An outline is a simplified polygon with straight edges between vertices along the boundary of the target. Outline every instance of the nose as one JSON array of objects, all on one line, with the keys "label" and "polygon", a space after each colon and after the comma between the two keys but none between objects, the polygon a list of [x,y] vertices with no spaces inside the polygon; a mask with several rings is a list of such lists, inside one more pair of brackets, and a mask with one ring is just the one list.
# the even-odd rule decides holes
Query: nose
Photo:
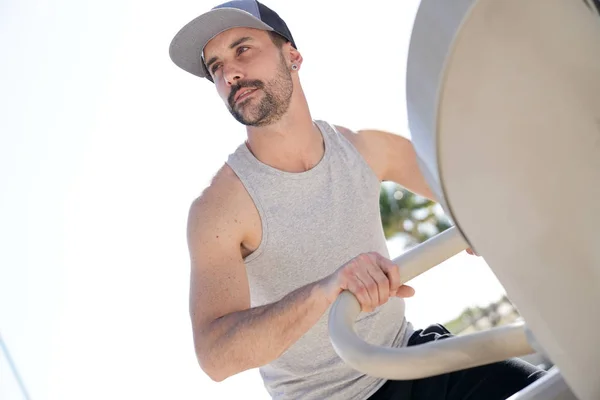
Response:
[{"label": "nose", "polygon": [[223,79],[224,79],[227,86],[231,86],[243,78],[243,75],[239,68],[234,64],[226,66],[223,67]]}]

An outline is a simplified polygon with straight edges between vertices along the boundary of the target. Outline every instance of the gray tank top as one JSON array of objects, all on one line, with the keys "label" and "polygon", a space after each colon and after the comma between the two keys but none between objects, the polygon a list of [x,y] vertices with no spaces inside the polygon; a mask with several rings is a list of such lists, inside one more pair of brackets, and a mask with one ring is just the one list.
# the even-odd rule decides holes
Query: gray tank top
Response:
[{"label": "gray tank top", "polygon": [[[275,169],[257,160],[243,143],[229,157],[227,162],[241,180],[257,207],[262,223],[262,240],[258,248],[245,259],[250,288],[252,306],[258,306],[277,301],[295,289],[325,277],[352,258],[363,252],[376,251],[389,258],[381,221],[379,205],[380,181],[353,145],[331,125],[322,121],[315,121],[323,136],[325,147],[324,156],[314,168],[302,173],[290,173]],[[320,320],[304,335],[275,361],[259,369],[267,390],[274,399],[343,400],[366,399],[384,384],[384,380],[365,375],[346,365],[336,354],[329,340],[327,322],[329,309]],[[358,335],[373,344],[392,347],[405,346],[412,331],[404,316],[405,304],[403,299],[395,298],[371,313],[361,313],[355,326]]]}]

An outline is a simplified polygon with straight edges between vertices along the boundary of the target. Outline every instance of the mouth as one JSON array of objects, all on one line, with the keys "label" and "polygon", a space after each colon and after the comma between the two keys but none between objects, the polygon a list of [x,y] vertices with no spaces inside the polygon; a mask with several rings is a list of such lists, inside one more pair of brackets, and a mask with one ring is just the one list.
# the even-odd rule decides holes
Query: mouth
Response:
[{"label": "mouth", "polygon": [[254,88],[250,88],[246,89],[242,89],[238,91],[234,98],[234,104],[236,104],[241,101],[248,97],[258,89]]}]

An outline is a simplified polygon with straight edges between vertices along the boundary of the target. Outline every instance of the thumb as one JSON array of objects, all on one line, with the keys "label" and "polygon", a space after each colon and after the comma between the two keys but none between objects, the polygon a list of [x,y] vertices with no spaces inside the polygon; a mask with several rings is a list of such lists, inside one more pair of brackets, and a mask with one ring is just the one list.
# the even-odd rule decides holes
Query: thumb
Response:
[{"label": "thumb", "polygon": [[415,289],[410,286],[406,285],[401,285],[396,291],[392,291],[389,296],[393,296],[402,298],[406,298],[414,296],[415,292]]}]

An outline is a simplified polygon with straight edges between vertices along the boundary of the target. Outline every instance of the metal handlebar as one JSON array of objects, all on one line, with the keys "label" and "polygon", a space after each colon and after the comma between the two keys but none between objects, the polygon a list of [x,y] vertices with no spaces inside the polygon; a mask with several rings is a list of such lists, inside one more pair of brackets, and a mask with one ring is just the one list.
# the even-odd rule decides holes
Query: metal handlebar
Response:
[{"label": "metal handlebar", "polygon": [[[329,316],[329,329],[330,339],[337,354],[348,364],[357,370],[369,375],[387,379],[404,380],[417,379],[487,364],[535,352],[528,342],[524,323],[518,323],[462,336],[456,336],[415,346],[400,348],[390,348],[369,344],[358,336],[354,330],[354,323],[361,310],[360,304],[354,295],[348,291],[343,291],[332,305]],[[400,267],[401,282],[405,283],[468,247],[468,245],[455,227],[452,227],[419,245],[414,247],[392,261]]]}]

